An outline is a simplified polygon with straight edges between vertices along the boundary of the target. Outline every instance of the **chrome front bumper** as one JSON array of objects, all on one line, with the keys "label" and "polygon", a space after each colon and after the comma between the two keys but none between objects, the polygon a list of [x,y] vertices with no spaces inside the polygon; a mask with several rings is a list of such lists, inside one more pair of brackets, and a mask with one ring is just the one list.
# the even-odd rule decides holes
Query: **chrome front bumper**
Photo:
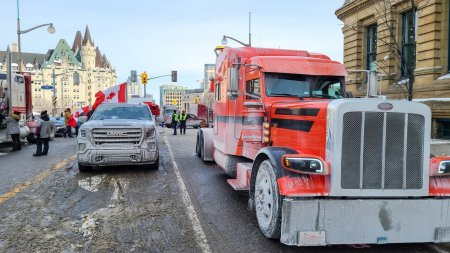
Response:
[{"label": "chrome front bumper", "polygon": [[281,242],[288,245],[305,246],[316,246],[342,244],[374,244],[397,243],[450,242],[450,199],[365,199],[343,200],[324,199],[310,200],[286,199],[283,201]]},{"label": "chrome front bumper", "polygon": [[83,165],[105,166],[128,165],[153,164],[157,161],[158,155],[158,149],[151,151],[141,148],[119,149],[109,148],[107,149],[87,149],[83,152],[78,151],[77,155],[79,163]]}]

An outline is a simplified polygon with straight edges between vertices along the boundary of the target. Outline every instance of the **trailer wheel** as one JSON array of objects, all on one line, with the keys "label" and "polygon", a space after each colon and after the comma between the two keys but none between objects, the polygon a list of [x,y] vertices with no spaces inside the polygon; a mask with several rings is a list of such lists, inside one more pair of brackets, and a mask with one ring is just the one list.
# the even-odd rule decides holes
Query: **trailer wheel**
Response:
[{"label": "trailer wheel", "polygon": [[281,232],[281,217],[282,199],[278,191],[277,178],[273,166],[269,160],[265,160],[260,164],[255,181],[255,207],[258,224],[262,233],[268,238],[279,239]]}]

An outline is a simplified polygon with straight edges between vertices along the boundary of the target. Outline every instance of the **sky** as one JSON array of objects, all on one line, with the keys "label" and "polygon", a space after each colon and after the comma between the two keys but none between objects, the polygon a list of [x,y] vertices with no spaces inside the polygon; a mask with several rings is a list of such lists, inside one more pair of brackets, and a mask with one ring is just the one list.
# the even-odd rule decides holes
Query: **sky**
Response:
[{"label": "sky", "polygon": [[[118,83],[126,82],[131,70],[135,70],[139,73],[146,71],[150,77],[168,74],[173,70],[178,70],[178,84],[192,88],[199,88],[202,80],[204,64],[215,63],[214,48],[219,45],[224,34],[248,43],[249,23],[249,12],[251,12],[251,24],[252,46],[259,47],[306,50],[325,54],[342,63],[343,48],[342,22],[335,17],[335,11],[343,4],[344,0],[249,0],[245,1],[235,0],[220,1],[202,0],[82,0],[19,0],[19,12],[22,30],[46,23],[52,22],[57,30],[54,34],[49,34],[45,28],[37,29],[21,36],[22,52],[45,53],[50,49],[55,48],[59,39],[65,39],[71,47],[77,30],[83,33],[87,24],[94,42],[107,57],[116,70]],[[2,20],[0,31],[0,50],[6,50],[7,46],[17,42],[17,0],[1,0]],[[146,93],[152,93],[159,102],[159,85],[170,82],[170,76],[149,81]],[[239,44],[229,41],[227,46],[239,48]]]}]

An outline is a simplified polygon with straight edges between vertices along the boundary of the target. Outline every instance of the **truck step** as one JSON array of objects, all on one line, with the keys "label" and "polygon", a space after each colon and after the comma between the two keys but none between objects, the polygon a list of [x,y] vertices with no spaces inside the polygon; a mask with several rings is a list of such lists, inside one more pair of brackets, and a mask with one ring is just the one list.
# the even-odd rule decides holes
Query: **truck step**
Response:
[{"label": "truck step", "polygon": [[237,172],[237,178],[235,179],[229,179],[227,180],[228,184],[236,190],[249,190],[250,186],[250,180],[252,167],[252,163],[238,163],[237,165],[237,169],[236,174]]}]

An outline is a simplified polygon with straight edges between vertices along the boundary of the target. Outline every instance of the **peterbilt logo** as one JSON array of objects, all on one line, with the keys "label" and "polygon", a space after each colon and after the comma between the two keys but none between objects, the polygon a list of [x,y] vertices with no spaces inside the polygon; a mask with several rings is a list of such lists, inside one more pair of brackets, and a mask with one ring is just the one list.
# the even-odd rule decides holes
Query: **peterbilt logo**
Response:
[{"label": "peterbilt logo", "polygon": [[377,108],[384,111],[392,110],[393,108],[393,104],[389,103],[382,103],[378,104]]},{"label": "peterbilt logo", "polygon": [[125,136],[128,134],[118,131],[108,131],[106,134],[109,136]]}]

